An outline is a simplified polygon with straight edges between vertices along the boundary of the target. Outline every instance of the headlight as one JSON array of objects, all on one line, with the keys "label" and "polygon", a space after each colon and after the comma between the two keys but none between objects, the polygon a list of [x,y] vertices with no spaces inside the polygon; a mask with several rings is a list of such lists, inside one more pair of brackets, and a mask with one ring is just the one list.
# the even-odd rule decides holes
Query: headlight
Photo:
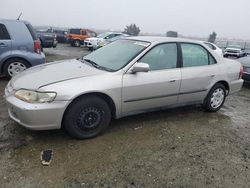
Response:
[{"label": "headlight", "polygon": [[55,99],[56,95],[56,93],[54,92],[39,92],[28,90],[21,89],[15,92],[15,97],[21,100],[25,101],[29,103],[44,103],[51,102]]}]

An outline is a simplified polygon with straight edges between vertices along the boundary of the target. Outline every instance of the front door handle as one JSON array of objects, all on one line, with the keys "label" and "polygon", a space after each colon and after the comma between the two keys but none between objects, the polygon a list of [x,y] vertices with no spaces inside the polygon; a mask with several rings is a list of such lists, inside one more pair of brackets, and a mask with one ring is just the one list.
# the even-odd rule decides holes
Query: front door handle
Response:
[{"label": "front door handle", "polygon": [[215,75],[211,75],[208,77],[215,77]]},{"label": "front door handle", "polygon": [[176,82],[177,80],[176,79],[172,79],[172,80],[169,81],[171,82]]}]

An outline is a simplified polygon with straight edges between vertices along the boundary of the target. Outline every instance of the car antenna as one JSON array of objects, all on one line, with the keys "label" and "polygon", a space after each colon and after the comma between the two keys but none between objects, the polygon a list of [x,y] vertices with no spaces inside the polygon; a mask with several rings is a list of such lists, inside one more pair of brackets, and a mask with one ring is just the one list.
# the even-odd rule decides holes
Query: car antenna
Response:
[{"label": "car antenna", "polygon": [[19,20],[22,14],[22,12],[21,12],[18,17],[17,20]]}]

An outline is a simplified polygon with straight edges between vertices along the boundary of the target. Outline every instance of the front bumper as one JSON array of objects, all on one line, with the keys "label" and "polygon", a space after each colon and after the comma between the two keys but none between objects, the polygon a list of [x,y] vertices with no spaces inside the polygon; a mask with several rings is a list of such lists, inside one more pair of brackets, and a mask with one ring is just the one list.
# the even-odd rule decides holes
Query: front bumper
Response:
[{"label": "front bumper", "polygon": [[233,56],[240,57],[242,55],[240,53],[236,52],[226,52],[225,51],[224,56]]},{"label": "front bumper", "polygon": [[7,97],[6,98],[9,116],[15,121],[25,127],[32,130],[41,130],[60,129],[64,112],[67,106],[69,101],[54,101],[50,103],[37,104],[33,104],[22,101],[12,95]]},{"label": "front bumper", "polygon": [[93,44],[92,43],[88,41],[84,41],[84,46],[90,48],[94,47],[93,46]]}]

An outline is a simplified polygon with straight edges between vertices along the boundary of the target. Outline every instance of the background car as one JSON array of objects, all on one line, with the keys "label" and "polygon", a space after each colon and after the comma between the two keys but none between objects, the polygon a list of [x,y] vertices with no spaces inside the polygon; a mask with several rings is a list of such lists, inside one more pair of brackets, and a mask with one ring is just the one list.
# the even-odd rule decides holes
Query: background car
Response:
[{"label": "background car", "polygon": [[67,43],[68,41],[67,34],[69,33],[65,30],[53,30],[53,31],[56,35],[56,39],[58,42],[59,43]]},{"label": "background car", "polygon": [[203,41],[204,45],[205,44],[215,52],[219,55],[222,56],[223,56],[223,50],[216,45],[214,44],[209,42]]},{"label": "background car", "polygon": [[243,77],[241,77],[245,80],[243,81],[250,82],[250,56],[246,56],[246,57],[239,58],[238,61],[242,64],[243,68]]},{"label": "background car", "polygon": [[242,74],[242,67],[239,62],[220,57],[204,44],[191,40],[160,37],[132,37],[128,39],[118,40],[89,54],[81,59],[68,60],[45,65],[26,71],[15,77],[9,82],[5,90],[5,94],[8,107],[9,116],[14,120],[25,127],[35,130],[58,129],[62,127],[72,136],[79,139],[90,138],[102,133],[109,125],[112,118],[120,118],[126,116],[173,106],[180,106],[194,104],[201,104],[207,112],[217,112],[223,105],[227,95],[239,91],[243,85]]},{"label": "background car", "polygon": [[55,48],[56,47],[58,42],[57,41],[55,32],[54,34],[51,29],[43,29],[39,28],[41,29],[36,29],[36,32],[39,39],[41,43],[41,47],[44,48],[53,48],[51,47]]},{"label": "background car", "polygon": [[77,47],[81,47],[79,46],[84,45],[85,38],[86,39],[92,37],[98,36],[97,35],[94,31],[87,29],[69,29],[69,34],[67,36],[68,40],[71,45],[72,46]]},{"label": "background car", "polygon": [[224,53],[224,57],[233,56],[239,58],[244,56],[244,51],[241,47],[240,45],[234,44],[235,45],[230,45],[225,49]]},{"label": "background car", "polygon": [[105,45],[118,39],[123,37],[128,36],[128,35],[121,33],[111,32],[107,32],[105,33],[100,34],[96,37],[93,37],[89,38],[84,41],[84,46],[90,49],[91,50],[96,49]]},{"label": "background car", "polygon": [[41,50],[40,43],[35,31],[30,23],[26,21],[16,20],[6,20],[0,19],[0,73],[10,78],[21,72],[29,67],[45,63],[45,57]]}]

